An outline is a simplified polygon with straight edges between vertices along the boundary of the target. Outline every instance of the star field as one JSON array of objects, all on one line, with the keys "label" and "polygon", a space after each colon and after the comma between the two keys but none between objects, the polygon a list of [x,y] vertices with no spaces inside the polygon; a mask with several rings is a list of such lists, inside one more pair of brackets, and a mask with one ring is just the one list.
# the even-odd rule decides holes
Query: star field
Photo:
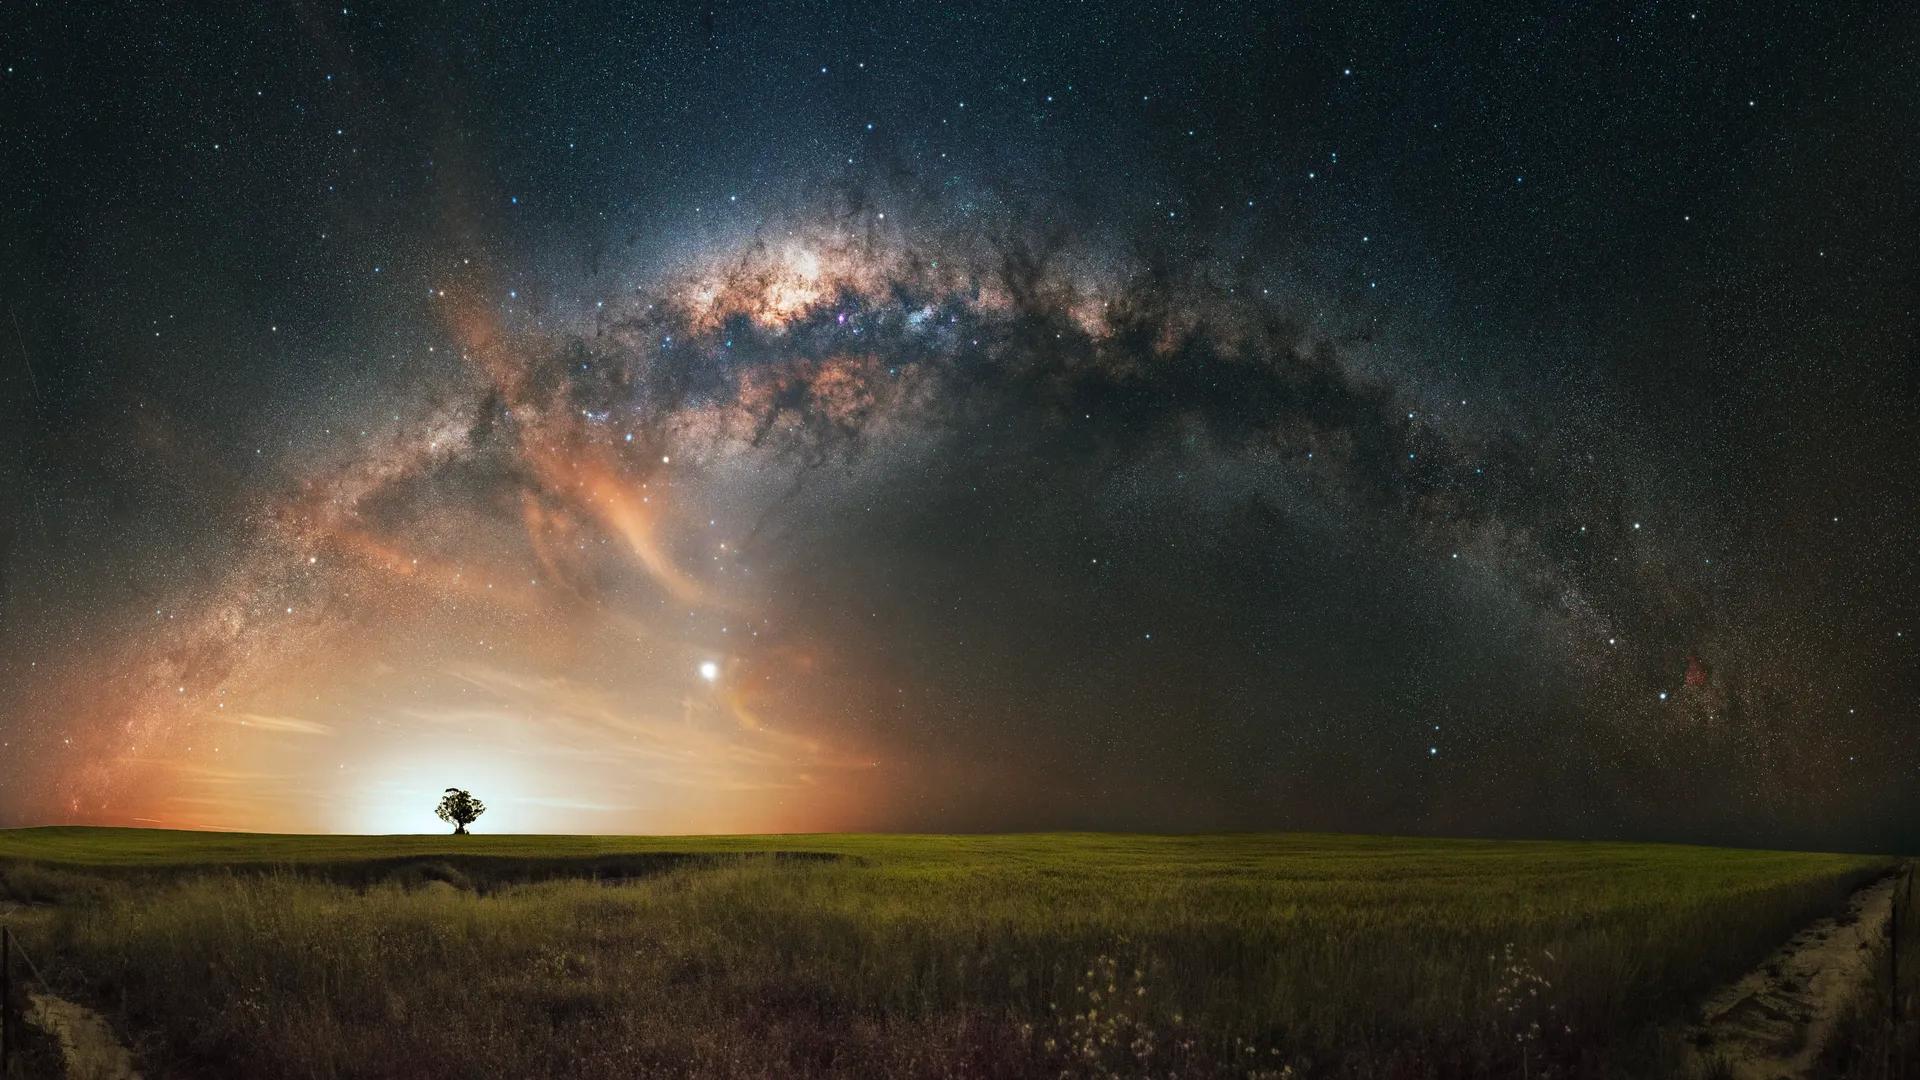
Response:
[{"label": "star field", "polygon": [[0,824],[76,821],[284,830],[430,829],[431,795],[456,782],[486,796],[496,827],[534,832],[1272,828],[1658,838],[1882,848],[1913,840],[1920,788],[1915,682],[1916,382],[1912,259],[1916,22],[1875,9],[1524,8],[794,5],[189,10],[22,8],[0,17],[0,235],[8,251],[0,601]]}]

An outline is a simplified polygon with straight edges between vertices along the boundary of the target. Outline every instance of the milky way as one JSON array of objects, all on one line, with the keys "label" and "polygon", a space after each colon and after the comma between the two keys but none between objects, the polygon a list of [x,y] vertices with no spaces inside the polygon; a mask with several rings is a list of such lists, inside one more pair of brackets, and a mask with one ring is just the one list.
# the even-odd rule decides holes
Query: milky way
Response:
[{"label": "milky way", "polygon": [[[1239,27],[1262,47],[1185,44],[1171,57],[1079,44],[1050,60],[1038,27],[971,73],[926,74],[908,62],[932,27],[799,47],[785,8],[768,24],[678,23],[637,53],[593,21],[467,27],[348,17],[244,32],[300,42],[287,63],[256,71],[210,43],[187,51],[186,105],[140,35],[110,38],[127,71],[54,72],[26,45],[5,94],[148,101],[180,131],[119,152],[166,168],[82,181],[52,139],[62,108],[8,136],[37,154],[7,227],[31,256],[8,301],[19,321],[0,728],[9,756],[0,819],[273,829],[428,829],[433,791],[461,782],[488,798],[498,828],[562,831],[1037,828],[1316,828],[1858,844],[1897,843],[1920,786],[1920,742],[1911,733],[1911,311],[1860,277],[1893,256],[1853,219],[1892,220],[1901,198],[1866,184],[1845,214],[1767,237],[1712,184],[1668,190],[1678,226],[1644,227],[1639,194],[1586,186],[1646,159],[1522,111],[1528,88],[1483,76],[1354,73],[1412,46],[1272,15]],[[1822,102],[1864,89],[1802,62],[1779,73],[1766,122],[1793,158],[1823,155]],[[1724,59],[1705,40],[1665,44],[1724,144],[1699,152],[1709,179],[1752,164],[1738,103],[1714,99]],[[1512,112],[1512,147],[1448,103],[1490,99]],[[661,98],[636,104],[573,77],[599,63]],[[731,118],[729,134],[669,135],[684,108]],[[1793,167],[1774,164],[1769,206],[1800,205]],[[1655,124],[1638,89],[1618,90],[1619,123]],[[1276,45],[1313,74],[1260,81]],[[20,36],[45,48],[77,30],[52,19]],[[1412,116],[1382,82],[1426,95]],[[769,70],[730,80],[737,55]],[[170,182],[186,208],[152,208]],[[1866,154],[1877,128],[1837,148]]]}]

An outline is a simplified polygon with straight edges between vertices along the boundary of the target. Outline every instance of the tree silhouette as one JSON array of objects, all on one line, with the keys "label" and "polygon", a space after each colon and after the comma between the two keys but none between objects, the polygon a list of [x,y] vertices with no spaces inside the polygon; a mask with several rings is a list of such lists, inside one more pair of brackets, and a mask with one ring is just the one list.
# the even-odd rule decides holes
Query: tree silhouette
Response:
[{"label": "tree silhouette", "polygon": [[455,825],[454,835],[464,835],[468,833],[467,825],[472,823],[486,811],[484,804],[465,790],[449,787],[436,808],[436,815],[442,820]]}]

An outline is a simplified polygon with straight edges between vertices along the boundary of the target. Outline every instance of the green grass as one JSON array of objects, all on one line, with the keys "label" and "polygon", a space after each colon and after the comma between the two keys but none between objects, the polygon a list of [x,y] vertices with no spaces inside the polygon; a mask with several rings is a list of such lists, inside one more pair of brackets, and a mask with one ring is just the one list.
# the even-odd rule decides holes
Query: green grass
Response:
[{"label": "green grass", "polygon": [[[142,1054],[155,1073],[303,1076],[956,1075],[1277,1075],[1434,1076],[1603,1075],[1657,1068],[1653,1024],[1678,1017],[1697,993],[1753,964],[1775,944],[1891,863],[1875,857],[1608,843],[1505,842],[1312,835],[1133,836],[1116,835],[696,837],[313,837],[54,829],[0,832],[0,854],[26,889],[64,901],[34,934],[77,990],[149,1035]],[[576,857],[623,882],[560,878]],[[829,854],[836,860],[755,858],[770,852]]]}]

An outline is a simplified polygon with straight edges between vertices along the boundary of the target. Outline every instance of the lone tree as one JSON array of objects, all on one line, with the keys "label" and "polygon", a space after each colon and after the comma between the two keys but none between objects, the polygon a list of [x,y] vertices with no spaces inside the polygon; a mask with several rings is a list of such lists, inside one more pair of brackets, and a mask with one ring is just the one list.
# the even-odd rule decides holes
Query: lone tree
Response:
[{"label": "lone tree", "polygon": [[467,827],[485,812],[484,804],[465,790],[449,787],[436,808],[436,815],[442,820],[455,825],[454,835],[464,835],[468,833]]}]

